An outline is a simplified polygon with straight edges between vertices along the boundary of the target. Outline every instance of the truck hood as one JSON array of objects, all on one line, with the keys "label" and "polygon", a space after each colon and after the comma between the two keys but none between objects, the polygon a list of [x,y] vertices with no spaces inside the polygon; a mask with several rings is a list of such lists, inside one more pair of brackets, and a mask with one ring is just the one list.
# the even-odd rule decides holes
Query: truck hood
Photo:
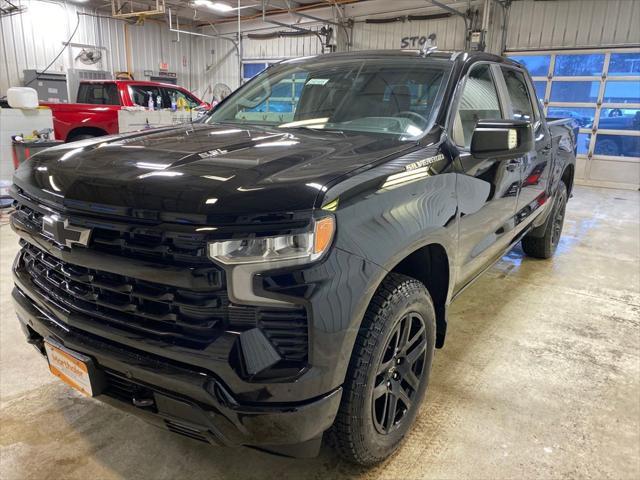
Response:
[{"label": "truck hood", "polygon": [[411,142],[401,142],[391,136],[377,136],[331,132],[254,127],[248,128],[232,125],[210,125],[199,123],[133,134],[98,138],[55,147],[36,154],[19,168],[13,181],[27,194],[48,203],[56,203],[68,208],[108,212],[131,216],[131,210],[185,215],[186,221],[209,222],[214,218],[294,211],[312,209],[327,183],[355,169],[416,146]]}]

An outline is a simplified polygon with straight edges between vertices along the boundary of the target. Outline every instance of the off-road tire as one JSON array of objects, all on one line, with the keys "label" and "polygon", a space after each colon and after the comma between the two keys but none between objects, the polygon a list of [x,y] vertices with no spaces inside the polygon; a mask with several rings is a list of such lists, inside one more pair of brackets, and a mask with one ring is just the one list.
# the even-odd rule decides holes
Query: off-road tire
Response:
[{"label": "off-road tire", "polygon": [[[341,456],[351,462],[366,466],[381,462],[396,450],[413,424],[426,390],[433,357],[436,334],[436,324],[433,303],[426,287],[416,279],[401,274],[389,274],[372,299],[366,312],[357,337],[343,388],[343,394],[338,414],[331,432],[331,443]],[[393,388],[405,385],[412,394],[405,397],[411,405],[404,409],[403,396],[396,397],[400,419],[395,423],[396,404],[388,433],[380,433],[381,424],[376,419],[376,402],[373,397],[386,384],[388,388],[384,402],[384,412],[393,401],[387,399],[392,398],[391,375],[397,375],[400,380],[393,380]],[[408,354],[402,358],[400,353],[383,363],[392,350],[399,351],[398,343],[390,350],[395,338],[401,339],[403,330],[402,321],[408,330],[406,350]],[[403,382],[405,377],[401,370],[403,366],[412,371],[418,363],[413,358],[421,355],[422,368],[420,375],[411,378],[412,383],[419,385],[415,389]],[[390,364],[395,366],[397,361],[397,369],[391,374],[386,370],[382,375],[378,370]],[[410,339],[419,337],[418,331],[425,333],[409,346]],[[421,351],[424,342],[424,354],[418,352],[418,342]]]},{"label": "off-road tire", "polygon": [[522,248],[526,255],[536,258],[547,259],[553,256],[557,248],[561,235],[563,226],[568,195],[565,183],[561,181],[555,196],[553,208],[544,224],[540,227],[543,231],[543,235],[535,235],[536,231],[522,238]]}]

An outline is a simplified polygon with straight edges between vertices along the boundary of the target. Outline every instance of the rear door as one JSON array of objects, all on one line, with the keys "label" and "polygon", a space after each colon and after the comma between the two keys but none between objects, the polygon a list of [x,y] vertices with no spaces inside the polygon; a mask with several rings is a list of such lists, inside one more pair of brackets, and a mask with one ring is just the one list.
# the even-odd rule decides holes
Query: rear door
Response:
[{"label": "rear door", "polygon": [[518,199],[516,221],[520,223],[537,212],[538,208],[546,202],[552,161],[552,137],[546,125],[540,118],[540,111],[532,86],[522,70],[508,66],[501,66],[502,81],[507,99],[506,106],[507,118],[532,122],[535,140],[535,150],[522,158],[522,180]]},{"label": "rear door", "polygon": [[470,153],[471,138],[478,120],[505,119],[506,115],[505,99],[495,80],[500,74],[499,67],[489,63],[479,63],[472,66],[462,86],[462,90],[454,104],[449,121],[451,127],[450,134],[458,152],[456,160],[459,166],[460,173],[457,178],[457,190],[460,220],[459,227],[458,287],[463,287],[502,254],[514,237],[516,207],[521,177],[521,160],[512,155],[490,158],[477,158]]}]

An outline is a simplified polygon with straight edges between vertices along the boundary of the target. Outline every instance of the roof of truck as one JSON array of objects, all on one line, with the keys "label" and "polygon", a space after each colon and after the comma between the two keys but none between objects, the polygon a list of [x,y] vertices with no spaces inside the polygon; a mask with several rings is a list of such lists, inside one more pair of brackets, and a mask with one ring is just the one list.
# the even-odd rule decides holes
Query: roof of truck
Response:
[{"label": "roof of truck", "polygon": [[169,83],[150,81],[128,80],[121,80],[105,79],[101,80],[100,79],[96,80],[83,80],[79,83],[105,84],[103,83],[113,83],[124,86],[129,85],[154,86],[161,86],[177,88],[185,88],[178,85],[173,84]]},{"label": "roof of truck", "polygon": [[303,57],[285,60],[279,63],[291,63],[308,60],[315,59],[319,57],[340,58],[385,58],[402,56],[405,57],[415,57],[434,58],[454,61],[459,60],[464,62],[469,61],[488,61],[518,65],[518,63],[499,55],[480,51],[470,50],[433,50],[424,55],[419,49],[393,49],[391,50],[371,50],[331,53],[313,56]]}]

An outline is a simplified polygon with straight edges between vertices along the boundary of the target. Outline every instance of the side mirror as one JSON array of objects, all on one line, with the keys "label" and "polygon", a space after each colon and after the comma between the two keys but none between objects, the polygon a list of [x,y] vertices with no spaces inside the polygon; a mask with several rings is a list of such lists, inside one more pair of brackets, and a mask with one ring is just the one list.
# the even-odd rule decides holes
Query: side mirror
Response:
[{"label": "side mirror", "polygon": [[477,157],[486,157],[510,155],[517,156],[523,155],[533,150],[533,130],[530,122],[519,120],[479,120],[473,132],[471,144],[471,153]]}]

